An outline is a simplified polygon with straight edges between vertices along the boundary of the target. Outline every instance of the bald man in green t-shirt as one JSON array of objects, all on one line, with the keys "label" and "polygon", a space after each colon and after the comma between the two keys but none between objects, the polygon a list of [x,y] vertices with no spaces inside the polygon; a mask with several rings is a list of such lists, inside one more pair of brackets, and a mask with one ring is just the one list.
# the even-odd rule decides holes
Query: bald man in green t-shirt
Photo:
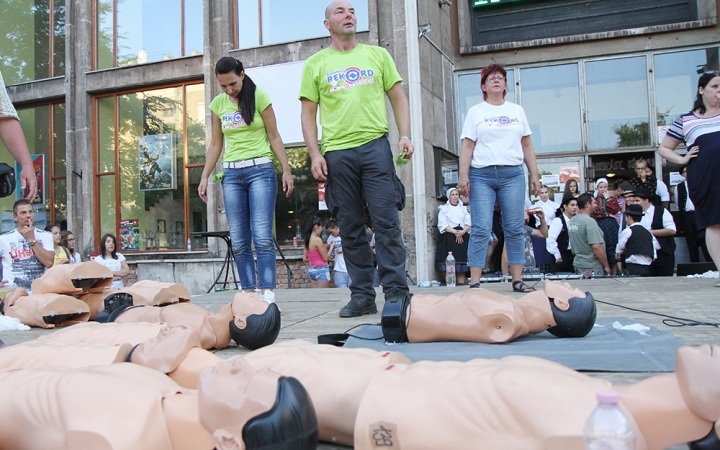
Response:
[{"label": "bald man in green t-shirt", "polygon": [[[405,205],[405,190],[395,173],[391,147],[386,135],[389,130],[385,102],[385,94],[390,101],[401,137],[397,145],[399,153],[409,160],[415,150],[409,137],[410,127],[408,100],[401,85],[402,80],[389,53],[384,48],[357,43],[356,37],[356,17],[352,5],[344,0],[336,0],[326,8],[324,24],[331,36],[331,46],[311,56],[305,63],[299,97],[302,103],[302,126],[304,138],[312,161],[312,173],[317,180],[325,182],[325,200],[331,213],[335,214],[341,231],[346,264],[351,280],[351,301],[339,311],[342,318],[377,313],[373,284],[374,272],[371,251],[365,235],[364,206],[366,201],[375,233],[378,269],[386,299],[408,295],[405,267],[406,257],[401,235],[398,213]],[[322,131],[321,149],[317,146],[318,136],[316,121],[319,106]]]}]

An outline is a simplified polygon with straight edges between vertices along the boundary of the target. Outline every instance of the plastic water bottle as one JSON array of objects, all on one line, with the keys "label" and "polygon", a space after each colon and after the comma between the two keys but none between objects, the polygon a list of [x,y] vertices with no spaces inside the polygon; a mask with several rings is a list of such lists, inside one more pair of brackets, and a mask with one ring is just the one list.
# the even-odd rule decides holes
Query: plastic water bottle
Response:
[{"label": "plastic water bottle", "polygon": [[622,411],[618,408],[619,394],[612,390],[601,390],[596,393],[598,405],[585,424],[583,436],[586,450],[635,450],[635,433],[629,420]]},{"label": "plastic water bottle", "polygon": [[452,254],[452,252],[448,252],[448,255],[446,261],[446,286],[450,287],[454,287],[456,284],[456,273],[455,260]]},{"label": "plastic water bottle", "polygon": [[192,251],[192,245],[191,238],[188,238],[187,245],[187,251]]}]

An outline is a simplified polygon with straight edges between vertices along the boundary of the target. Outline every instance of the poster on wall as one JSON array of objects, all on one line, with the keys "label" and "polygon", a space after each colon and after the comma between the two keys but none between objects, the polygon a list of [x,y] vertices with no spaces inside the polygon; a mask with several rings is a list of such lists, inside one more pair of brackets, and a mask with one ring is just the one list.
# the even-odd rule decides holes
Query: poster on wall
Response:
[{"label": "poster on wall", "polygon": [[669,183],[671,186],[675,186],[684,182],[685,178],[679,173],[681,172],[670,172],[669,175]]},{"label": "poster on wall", "polygon": [[119,251],[136,251],[140,249],[140,234],[139,221],[135,218],[130,220],[120,220],[119,223]]},{"label": "poster on wall", "polygon": [[560,186],[560,179],[559,175],[543,175],[542,178],[542,184],[548,186],[549,188],[558,187]]},{"label": "poster on wall", "polygon": [[[31,155],[32,162],[36,177],[38,187],[36,196],[31,203],[35,204],[45,204],[45,184],[44,186],[45,175],[44,154],[38,154],[36,155]],[[20,186],[20,177],[21,167],[17,162],[15,163],[16,179],[16,200],[24,197],[24,193]]]},{"label": "poster on wall", "polygon": [[166,134],[161,134],[138,137],[139,165],[139,191],[170,190],[175,189],[175,162],[173,144],[173,134],[170,133]]},{"label": "poster on wall", "polygon": [[580,181],[580,170],[579,165],[574,165],[570,166],[559,166],[559,188],[564,191],[565,185],[570,179],[573,179],[579,183]]},{"label": "poster on wall", "polygon": [[318,209],[322,211],[323,210],[328,210],[325,200],[325,184],[323,183],[318,183]]}]

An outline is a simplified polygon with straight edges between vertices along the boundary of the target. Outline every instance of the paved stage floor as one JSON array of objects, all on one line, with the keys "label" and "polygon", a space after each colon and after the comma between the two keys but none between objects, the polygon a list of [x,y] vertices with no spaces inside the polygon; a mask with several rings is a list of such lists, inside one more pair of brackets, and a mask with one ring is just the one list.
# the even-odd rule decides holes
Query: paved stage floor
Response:
[{"label": "paved stage floor", "polygon": [[[714,287],[715,279],[671,278],[616,278],[569,281],[572,286],[592,293],[596,300],[616,303],[629,307],[704,322],[720,323],[720,288]],[[344,319],[339,318],[338,312],[349,300],[349,289],[277,289],[276,300],[282,311],[282,328],[278,340],[302,339],[314,342],[319,334],[341,333],[356,325],[367,323],[380,323],[380,314]],[[671,331],[683,344],[694,345],[706,343],[720,344],[720,328],[707,326],[668,327],[663,322],[663,317],[598,303],[598,317],[624,316],[659,329]],[[226,291],[194,296],[191,301],[214,311],[231,300],[236,291]],[[600,372],[588,374],[620,385],[633,383],[653,375],[644,373],[617,373]],[[33,339],[53,330],[34,329],[23,332],[0,332],[0,338],[8,345]],[[412,287],[411,291],[416,294],[425,293],[440,294],[466,290],[467,286],[443,287],[426,288]],[[512,293],[510,282],[486,283],[481,286],[492,291],[517,297],[523,294]],[[222,357],[228,357],[249,352],[232,344],[229,348],[215,352]],[[317,448],[325,450],[348,448],[342,446],[322,444]],[[383,309],[382,293],[378,289],[378,310]],[[684,446],[676,446],[672,449],[687,448]],[[541,281],[536,287],[543,286]]]}]

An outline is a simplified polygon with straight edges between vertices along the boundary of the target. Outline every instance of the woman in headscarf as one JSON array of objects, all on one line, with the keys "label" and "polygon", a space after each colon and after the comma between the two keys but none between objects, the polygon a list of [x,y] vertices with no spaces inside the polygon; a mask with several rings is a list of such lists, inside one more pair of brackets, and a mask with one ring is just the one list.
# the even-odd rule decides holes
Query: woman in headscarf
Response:
[{"label": "woman in headscarf", "polygon": [[438,207],[438,228],[440,232],[436,254],[436,268],[445,272],[445,262],[449,252],[452,252],[456,265],[457,284],[462,284],[466,282],[468,244],[471,221],[469,212],[460,199],[460,194],[458,189],[454,187],[447,191],[448,202]]}]

